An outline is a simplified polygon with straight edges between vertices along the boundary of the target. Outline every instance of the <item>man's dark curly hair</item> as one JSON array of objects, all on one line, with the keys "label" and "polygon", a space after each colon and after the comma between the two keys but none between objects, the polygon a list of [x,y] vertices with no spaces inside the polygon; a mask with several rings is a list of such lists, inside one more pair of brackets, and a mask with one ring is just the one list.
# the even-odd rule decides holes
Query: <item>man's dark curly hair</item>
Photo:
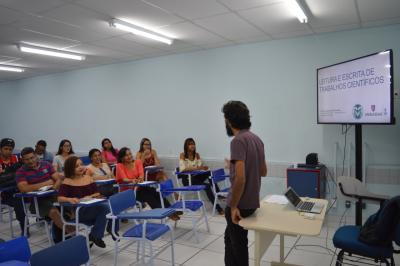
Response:
[{"label": "man's dark curly hair", "polygon": [[249,110],[245,104],[243,102],[239,101],[230,101],[223,105],[222,111],[224,114],[225,119],[227,119],[232,127],[240,130],[245,129],[249,129],[251,126],[250,115]]}]

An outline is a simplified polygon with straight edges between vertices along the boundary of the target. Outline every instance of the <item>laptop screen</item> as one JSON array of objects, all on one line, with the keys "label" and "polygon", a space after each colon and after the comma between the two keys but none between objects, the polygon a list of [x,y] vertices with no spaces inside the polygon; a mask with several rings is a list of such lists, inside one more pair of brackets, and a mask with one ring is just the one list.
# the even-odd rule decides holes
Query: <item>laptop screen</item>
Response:
[{"label": "laptop screen", "polygon": [[298,196],[294,191],[293,189],[289,187],[287,191],[285,193],[286,198],[296,207],[300,202],[301,200]]}]

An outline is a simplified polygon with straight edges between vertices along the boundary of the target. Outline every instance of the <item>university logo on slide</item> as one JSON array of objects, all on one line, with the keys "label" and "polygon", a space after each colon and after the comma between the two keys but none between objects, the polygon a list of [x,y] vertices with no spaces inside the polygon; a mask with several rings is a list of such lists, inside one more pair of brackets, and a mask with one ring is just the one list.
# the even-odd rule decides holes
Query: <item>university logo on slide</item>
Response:
[{"label": "university logo on slide", "polygon": [[375,110],[375,105],[371,105],[371,109],[373,113]]},{"label": "university logo on slide", "polygon": [[353,117],[356,119],[361,119],[363,115],[363,109],[362,105],[358,104],[356,104],[355,106],[354,104],[353,111]]}]

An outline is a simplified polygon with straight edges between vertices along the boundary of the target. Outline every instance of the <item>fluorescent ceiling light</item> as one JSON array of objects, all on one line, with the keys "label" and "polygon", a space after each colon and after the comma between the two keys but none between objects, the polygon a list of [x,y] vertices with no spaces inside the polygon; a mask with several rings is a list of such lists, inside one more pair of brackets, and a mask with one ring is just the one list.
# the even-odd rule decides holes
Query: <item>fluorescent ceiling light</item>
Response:
[{"label": "fluorescent ceiling light", "polygon": [[18,45],[19,50],[23,52],[38,54],[43,55],[58,57],[69,59],[78,60],[85,60],[85,56],[83,55],[78,54],[55,49],[48,48],[24,44],[22,44],[22,43]]},{"label": "fluorescent ceiling light", "polygon": [[113,19],[110,24],[112,26],[118,29],[119,29],[130,32],[136,35],[137,35],[151,39],[170,45],[173,43],[173,39],[168,38],[158,33],[149,30],[144,28],[124,21],[117,19]]},{"label": "fluorescent ceiling light", "polygon": [[0,71],[4,71],[17,72],[24,72],[24,69],[22,68],[6,65],[0,65]]},{"label": "fluorescent ceiling light", "polygon": [[297,17],[301,24],[302,23],[307,23],[308,21],[308,19],[303,8],[298,1],[299,0],[287,0],[288,5],[291,12]]}]

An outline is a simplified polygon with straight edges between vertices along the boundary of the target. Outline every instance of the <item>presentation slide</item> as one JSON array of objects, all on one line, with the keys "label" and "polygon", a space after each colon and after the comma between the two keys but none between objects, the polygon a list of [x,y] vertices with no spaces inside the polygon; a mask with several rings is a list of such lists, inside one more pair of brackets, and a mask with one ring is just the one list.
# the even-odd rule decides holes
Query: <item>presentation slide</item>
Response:
[{"label": "presentation slide", "polygon": [[391,104],[391,68],[390,51],[383,52],[350,61],[335,65],[319,69],[317,70],[318,94],[318,123],[390,123],[392,115]]}]

